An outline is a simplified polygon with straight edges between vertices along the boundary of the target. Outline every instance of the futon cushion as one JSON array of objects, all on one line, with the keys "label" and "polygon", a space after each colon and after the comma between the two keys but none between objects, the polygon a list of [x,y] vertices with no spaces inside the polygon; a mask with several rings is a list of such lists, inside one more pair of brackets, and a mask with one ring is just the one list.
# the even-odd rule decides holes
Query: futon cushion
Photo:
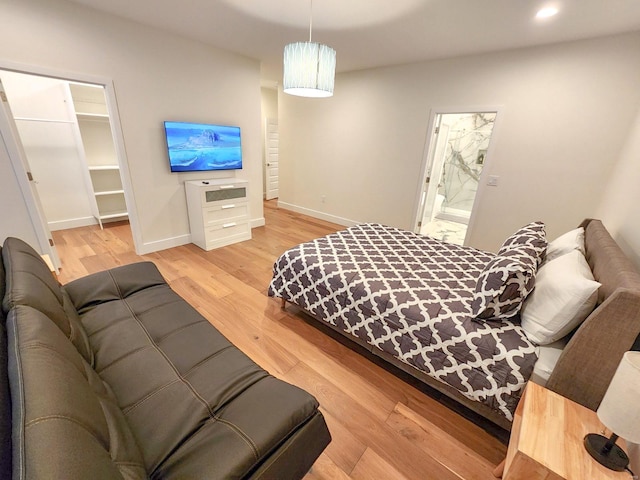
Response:
[{"label": "futon cushion", "polygon": [[[7,368],[7,344],[6,329],[3,312],[0,308],[0,478],[10,478],[11,472],[11,408]],[[0,246],[0,299],[4,298],[5,288],[5,274],[1,254],[2,249]]]},{"label": "futon cushion", "polygon": [[[2,257],[2,248],[0,245],[0,300],[4,300],[6,282],[5,277],[5,271],[3,262]],[[0,309],[0,320],[4,319],[4,310]]]},{"label": "futon cushion", "polygon": [[103,380],[110,385],[140,446],[147,470],[152,478],[241,478],[248,475],[310,419],[316,415],[318,404],[312,396],[271,376],[235,347],[202,316],[170,288],[152,263],[144,262],[94,274],[66,285],[66,289],[79,312],[95,357],[95,369]]},{"label": "futon cushion", "polygon": [[2,302],[3,310],[6,314],[16,305],[28,305],[38,310],[47,316],[69,337],[71,332],[66,313],[63,306],[63,298],[59,283],[54,279],[48,266],[37,252],[25,242],[16,238],[7,238],[3,245],[2,253],[6,277],[6,292]]},{"label": "futon cushion", "polygon": [[84,358],[91,365],[93,360],[87,337],[81,326],[78,315],[72,303],[40,255],[30,246],[23,241],[15,238],[7,238],[2,249],[3,260],[6,267],[6,293],[3,298],[3,309],[6,313],[15,306],[22,305],[29,306],[38,310],[50,318],[73,343]]},{"label": "futon cushion", "polygon": [[11,466],[11,407],[9,385],[7,369],[7,344],[6,329],[4,320],[0,318],[0,416],[0,478],[10,478]]},{"label": "futon cushion", "polygon": [[7,325],[11,342],[9,346],[9,374],[12,387],[14,452],[13,459],[13,478],[100,479],[147,479],[139,449],[109,387],[99,378],[58,327],[39,311],[26,306],[17,306],[8,313]]}]

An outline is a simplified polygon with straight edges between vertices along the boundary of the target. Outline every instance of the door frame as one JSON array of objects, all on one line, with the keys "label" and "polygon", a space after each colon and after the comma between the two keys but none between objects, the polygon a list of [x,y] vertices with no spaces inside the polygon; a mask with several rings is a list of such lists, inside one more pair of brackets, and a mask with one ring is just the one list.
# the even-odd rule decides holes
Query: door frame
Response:
[{"label": "door frame", "polygon": [[[0,59],[0,69],[27,74],[54,78],[67,81],[91,84],[102,86],[104,90],[114,144],[118,161],[132,236],[136,253],[141,254],[143,243],[131,179],[128,160],[125,147],[115,89],[112,79],[96,75],[64,71],[51,68],[13,62]],[[20,181],[21,189],[37,230],[43,229],[41,221],[34,213],[37,209],[36,201],[28,185],[26,191],[22,181]],[[15,162],[14,167],[20,169],[16,171],[18,177],[26,178],[26,173],[23,162]],[[5,134],[4,127],[2,131]]]},{"label": "door frame", "polygon": [[490,171],[498,136],[500,124],[504,115],[504,106],[498,105],[476,106],[463,107],[435,107],[430,109],[430,113],[420,173],[420,179],[414,204],[414,213],[413,232],[419,232],[418,224],[422,219],[423,212],[422,197],[425,183],[431,167],[430,162],[435,150],[435,134],[436,122],[438,115],[470,113],[495,112],[496,116],[488,146],[486,157],[479,180],[477,190],[466,231],[464,244],[466,245],[476,227],[476,215],[478,207],[481,203],[485,194],[487,179]]}]

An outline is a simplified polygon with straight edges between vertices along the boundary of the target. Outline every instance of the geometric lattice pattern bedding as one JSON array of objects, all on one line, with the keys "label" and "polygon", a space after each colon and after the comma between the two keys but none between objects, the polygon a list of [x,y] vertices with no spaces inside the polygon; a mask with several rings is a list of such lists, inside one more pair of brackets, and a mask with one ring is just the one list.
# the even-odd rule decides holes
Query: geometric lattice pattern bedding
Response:
[{"label": "geometric lattice pattern bedding", "polygon": [[275,262],[273,278],[269,287],[269,295],[282,298],[303,308],[321,320],[327,322],[440,381],[450,385],[472,400],[481,402],[512,420],[514,410],[537,359],[537,349],[526,337],[519,323],[519,316],[509,320],[480,323],[472,320],[471,307],[476,280],[493,255],[473,248],[450,244],[410,232],[377,224],[362,224],[297,246],[287,251]]}]

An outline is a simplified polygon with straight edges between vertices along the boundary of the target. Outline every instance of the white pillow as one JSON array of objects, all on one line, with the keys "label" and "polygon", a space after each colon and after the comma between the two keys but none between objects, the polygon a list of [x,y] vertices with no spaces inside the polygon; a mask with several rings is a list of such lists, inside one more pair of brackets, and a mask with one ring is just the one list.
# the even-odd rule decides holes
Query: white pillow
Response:
[{"label": "white pillow", "polygon": [[532,342],[542,345],[551,343],[567,335],[587,317],[595,307],[597,299],[597,291],[600,285],[594,278],[583,254],[576,249],[566,254],[544,264],[537,272],[535,288],[525,301],[521,311],[521,324],[527,336]]},{"label": "white pillow", "polygon": [[574,250],[580,251],[583,255],[585,254],[584,239],[584,227],[579,227],[575,229],[565,233],[548,244],[546,252],[546,262],[550,261],[568,253]]}]

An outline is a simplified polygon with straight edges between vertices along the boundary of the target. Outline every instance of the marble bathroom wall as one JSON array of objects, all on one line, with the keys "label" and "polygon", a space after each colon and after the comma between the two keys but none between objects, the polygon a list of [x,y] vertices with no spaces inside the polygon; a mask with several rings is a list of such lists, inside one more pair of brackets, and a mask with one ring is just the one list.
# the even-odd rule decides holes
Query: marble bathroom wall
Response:
[{"label": "marble bathroom wall", "polygon": [[450,126],[442,177],[440,182],[439,191],[444,197],[441,212],[469,218],[471,212],[495,119],[496,113],[472,113],[468,114],[445,114],[443,120]]}]

